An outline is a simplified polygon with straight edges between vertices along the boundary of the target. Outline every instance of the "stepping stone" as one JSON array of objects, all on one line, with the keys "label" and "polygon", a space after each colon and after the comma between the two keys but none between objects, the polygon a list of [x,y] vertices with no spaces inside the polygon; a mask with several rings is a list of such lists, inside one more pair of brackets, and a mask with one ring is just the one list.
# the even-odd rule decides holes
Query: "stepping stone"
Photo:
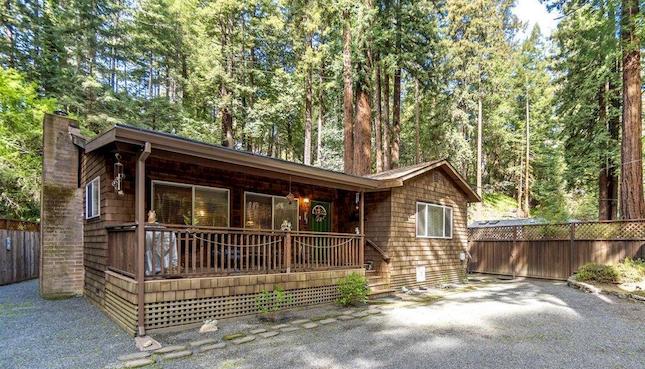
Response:
[{"label": "stepping stone", "polygon": [[267,331],[269,332],[260,333],[259,336],[263,338],[267,338],[275,336],[279,334],[281,332],[277,331]]},{"label": "stepping stone", "polygon": [[352,310],[347,310],[343,312],[342,311],[342,315],[350,315],[354,313],[356,311]]},{"label": "stepping stone", "polygon": [[165,360],[169,360],[181,358],[186,357],[192,355],[192,351],[186,350],[182,350],[184,351],[178,351],[169,353],[162,355],[162,359]]},{"label": "stepping stone", "polygon": [[290,324],[280,324],[278,325],[274,326],[273,325],[272,330],[277,330],[285,328],[290,326]]},{"label": "stepping stone", "polygon": [[299,325],[310,322],[312,321],[309,319],[299,319],[301,320],[297,320],[290,322],[293,325]]},{"label": "stepping stone", "polygon": [[126,361],[123,365],[124,368],[136,368],[146,366],[155,363],[155,361],[151,358],[141,358],[134,360]]},{"label": "stepping stone", "polygon": [[172,345],[174,346],[169,346],[163,347],[154,351],[155,354],[164,354],[176,351],[179,351],[186,350],[187,347],[184,345]]},{"label": "stepping stone", "polygon": [[263,328],[260,328],[252,330],[251,329],[250,334],[257,334],[267,332],[267,330]]},{"label": "stepping stone", "polygon": [[226,343],[222,342],[220,343],[204,345],[199,348],[199,352],[203,352],[215,349],[222,349],[226,347]]},{"label": "stepping stone", "polygon": [[289,327],[283,328],[280,330],[283,332],[290,332],[295,331],[300,329],[300,327],[292,326],[293,327]]},{"label": "stepping stone", "polygon": [[306,329],[312,329],[318,327],[318,324],[316,323],[311,322],[309,323],[303,324],[302,327]]},{"label": "stepping stone", "polygon": [[223,337],[224,340],[232,340],[240,338],[245,336],[245,334],[241,333],[233,333],[235,334],[230,334]]},{"label": "stepping stone", "polygon": [[202,340],[194,341],[189,343],[190,346],[193,347],[197,347],[202,346],[208,344],[213,344],[217,341],[214,339],[204,339]]},{"label": "stepping stone", "polygon": [[369,315],[369,312],[365,311],[359,311],[361,312],[357,312],[351,315],[355,316],[354,317],[360,318],[365,317]]},{"label": "stepping stone", "polygon": [[250,342],[256,339],[256,337],[252,335],[250,335],[231,341],[234,343],[238,345]]},{"label": "stepping stone", "polygon": [[319,321],[319,324],[325,325],[330,324],[338,321],[334,318],[329,318],[327,319],[326,319]]},{"label": "stepping stone", "polygon": [[141,352],[138,352],[130,354],[124,355],[119,356],[118,359],[120,361],[130,361],[138,359],[142,359],[151,356],[151,352],[145,351]]},{"label": "stepping stone", "polygon": [[368,309],[368,314],[372,315],[381,314],[382,314],[382,311],[381,310],[371,309],[369,311]]},{"label": "stepping stone", "polygon": [[339,320],[345,321],[350,320],[355,318],[354,316],[348,315],[342,315],[337,318]]}]

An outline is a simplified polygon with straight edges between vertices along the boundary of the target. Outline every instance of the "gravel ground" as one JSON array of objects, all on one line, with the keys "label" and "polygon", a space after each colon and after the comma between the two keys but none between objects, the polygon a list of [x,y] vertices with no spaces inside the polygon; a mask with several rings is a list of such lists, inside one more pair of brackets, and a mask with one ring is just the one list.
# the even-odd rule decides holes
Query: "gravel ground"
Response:
[{"label": "gravel ground", "polygon": [[[527,280],[483,285],[474,291],[455,294],[435,303],[404,307],[385,307],[382,315],[324,326],[311,330],[281,334],[268,340],[259,340],[240,346],[231,345],[224,349],[170,362],[156,364],[155,368],[280,368],[488,368],[645,368],[645,305],[605,296],[590,295],[567,287],[563,283]],[[226,323],[221,330],[228,331]],[[241,327],[238,322],[232,329]]]},{"label": "gravel ground", "polygon": [[100,368],[117,356],[134,350],[134,340],[113,323],[98,309],[83,298],[74,298],[54,301],[41,299],[38,294],[38,280],[34,280],[0,287],[0,369],[20,369],[27,368],[42,369],[77,368],[81,369]]},{"label": "gravel ground", "polygon": [[[226,348],[173,361],[156,363],[152,368],[207,368],[211,369],[262,368],[468,368],[645,368],[645,305],[602,295],[592,295],[566,287],[565,283],[525,280],[480,284],[475,291],[455,293],[435,302],[381,305],[384,314],[279,335],[268,339],[261,339],[239,346],[229,343]],[[94,307],[82,299],[47,301],[38,298],[35,281],[0,288],[0,368],[95,368],[114,367],[117,355],[134,352],[132,340]],[[270,325],[250,317],[221,321],[219,332],[203,335],[190,331],[154,336],[165,345],[183,343],[201,338],[220,338],[224,335]],[[343,311],[330,305],[290,312],[290,319],[318,317]]]}]

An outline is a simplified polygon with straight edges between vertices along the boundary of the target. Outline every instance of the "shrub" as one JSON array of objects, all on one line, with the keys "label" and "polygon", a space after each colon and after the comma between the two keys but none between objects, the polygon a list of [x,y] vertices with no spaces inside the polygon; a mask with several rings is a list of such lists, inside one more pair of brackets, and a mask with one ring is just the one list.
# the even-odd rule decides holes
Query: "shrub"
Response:
[{"label": "shrub", "polygon": [[590,263],[584,265],[577,270],[576,279],[580,281],[586,281],[602,283],[618,283],[619,277],[619,273],[614,265],[603,265],[594,263]]},{"label": "shrub", "polygon": [[258,310],[262,313],[273,313],[283,309],[286,306],[292,302],[292,296],[288,294],[281,288],[275,288],[272,292],[268,292],[265,288],[256,298],[256,306]]},{"label": "shrub", "polygon": [[344,306],[355,305],[366,302],[368,293],[367,279],[357,273],[352,273],[338,281],[338,290],[340,293],[340,297],[337,301],[339,304]]},{"label": "shrub", "polygon": [[645,260],[641,259],[634,259],[627,257],[623,262],[616,265],[616,268],[619,274],[619,278],[621,283],[639,282],[645,279]]}]

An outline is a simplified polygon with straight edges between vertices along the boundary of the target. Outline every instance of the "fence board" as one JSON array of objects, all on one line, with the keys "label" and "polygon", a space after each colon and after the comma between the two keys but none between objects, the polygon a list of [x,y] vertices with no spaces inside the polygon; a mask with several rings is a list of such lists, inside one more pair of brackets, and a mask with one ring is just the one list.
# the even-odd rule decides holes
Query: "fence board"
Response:
[{"label": "fence board", "polygon": [[[38,229],[38,224],[2,219],[0,219],[0,285],[8,284],[22,281],[38,277],[40,248],[40,235]],[[8,240],[10,240],[10,246],[8,246]]]},{"label": "fence board", "polygon": [[505,226],[469,229],[469,246],[471,257],[470,270],[474,272],[565,280],[582,265],[592,262],[603,264],[617,263],[626,257],[645,258],[645,221],[589,222],[580,223],[516,226]]}]

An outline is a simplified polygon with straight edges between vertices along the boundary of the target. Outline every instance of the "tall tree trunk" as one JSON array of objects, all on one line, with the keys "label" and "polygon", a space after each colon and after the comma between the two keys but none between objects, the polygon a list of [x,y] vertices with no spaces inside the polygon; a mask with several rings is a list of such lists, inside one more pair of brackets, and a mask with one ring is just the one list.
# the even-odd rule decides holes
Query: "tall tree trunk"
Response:
[{"label": "tall tree trunk", "polygon": [[324,92],[323,88],[324,86],[323,82],[324,68],[324,60],[321,64],[319,74],[318,102],[319,106],[319,110],[317,126],[317,133],[316,156],[316,162],[321,166],[322,150],[322,136],[324,113],[325,113],[324,104]]},{"label": "tall tree trunk", "polygon": [[[611,81],[609,82],[608,100],[612,108],[612,114],[609,115],[608,122],[608,131],[610,140],[609,147],[615,147],[618,143],[620,139],[620,116],[616,113],[620,111],[621,103],[619,87],[615,82]],[[618,200],[619,192],[618,163],[613,156],[609,159],[608,181],[610,204],[609,209],[610,219],[614,220],[618,219]],[[619,71],[618,63],[617,62],[614,72],[617,75]]]},{"label": "tall tree trunk", "polygon": [[401,36],[401,7],[400,0],[398,0],[396,7],[396,29],[395,46],[397,58],[396,59],[396,67],[394,76],[393,99],[392,146],[391,144],[391,164],[392,168],[396,168],[399,166],[400,152],[400,137],[401,123],[400,119],[401,89]]},{"label": "tall tree trunk", "polygon": [[375,134],[376,156],[376,173],[383,171],[383,145],[382,140],[383,136],[382,129],[382,110],[381,99],[382,95],[381,90],[381,66],[378,54],[375,57],[376,70],[375,75],[376,90],[375,93],[376,114],[375,119]]},{"label": "tall tree trunk", "polygon": [[623,219],[639,219],[643,217],[643,187],[642,164],[642,119],[641,114],[642,108],[641,93],[640,42],[636,28],[636,19],[639,15],[639,0],[622,0],[622,8],[621,31],[623,59],[623,123],[621,153],[621,214]]},{"label": "tall tree trunk", "polygon": [[482,97],[480,93],[478,93],[478,108],[477,131],[477,141],[476,174],[476,191],[481,198],[482,194],[482,156],[483,122],[483,116]]},{"label": "tall tree trunk", "polygon": [[[230,102],[231,98],[229,89],[223,81],[220,87],[220,97],[223,102],[221,108],[221,119],[223,139],[223,145],[229,147],[234,147],[233,128],[233,117],[230,108]],[[227,27],[224,24],[222,35],[222,49],[224,50],[225,58],[225,63],[226,73],[229,78],[232,76],[232,57],[229,52],[228,45]]]},{"label": "tall tree trunk", "polygon": [[384,104],[383,123],[383,170],[391,170],[391,143],[390,136],[391,138],[390,129],[390,83],[389,74],[387,70],[384,71],[383,90],[383,100]]},{"label": "tall tree trunk", "polygon": [[359,175],[365,175],[370,173],[371,162],[370,158],[371,154],[371,112],[369,92],[365,85],[359,84],[357,91],[357,105],[356,120],[354,130],[354,174]]},{"label": "tall tree trunk", "polygon": [[[304,165],[311,165],[312,132],[313,116],[313,101],[312,78],[312,69],[311,65],[306,65],[305,82],[305,122],[304,153]],[[312,48],[312,36],[310,32],[305,39],[305,54]]]},{"label": "tall tree trunk", "polygon": [[529,101],[528,86],[527,85],[526,102],[526,113],[525,146],[524,185],[524,208],[525,216],[530,216],[530,150],[530,108]]},{"label": "tall tree trunk", "polygon": [[517,173],[517,197],[516,199],[519,213],[518,216],[524,216],[523,205],[523,170],[524,156],[519,154],[519,169]]},{"label": "tall tree trunk", "polygon": [[351,43],[350,12],[346,8],[343,12],[343,80],[344,84],[343,95],[343,113],[344,135],[344,172],[350,174],[354,173],[353,152],[354,148],[353,137],[353,101],[352,78],[351,47]]},{"label": "tall tree trunk", "polygon": [[[598,220],[610,220],[610,210],[611,204],[609,190],[609,158],[607,154],[608,145],[604,145],[599,158],[600,162],[600,170],[598,180]],[[598,120],[608,129],[606,96],[608,88],[606,84],[599,89],[598,96]]]},{"label": "tall tree trunk", "polygon": [[415,78],[415,154],[415,158],[417,164],[421,162],[421,157],[420,136],[420,99],[419,82],[418,78]]}]

